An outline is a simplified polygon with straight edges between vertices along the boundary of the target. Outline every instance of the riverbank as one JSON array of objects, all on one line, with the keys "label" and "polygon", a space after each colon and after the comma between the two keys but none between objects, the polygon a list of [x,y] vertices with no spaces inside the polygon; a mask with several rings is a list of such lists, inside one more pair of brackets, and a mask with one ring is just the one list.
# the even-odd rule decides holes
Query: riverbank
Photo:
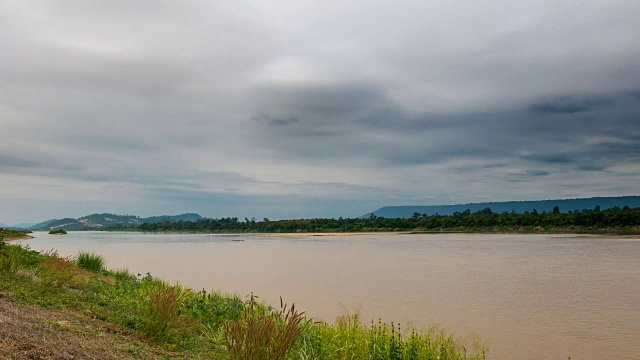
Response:
[{"label": "riverbank", "polygon": [[[478,347],[474,354],[450,336],[439,331],[413,332],[390,324],[381,322],[367,326],[361,324],[357,315],[340,317],[334,324],[313,322],[295,307],[282,304],[279,310],[257,302],[253,297],[246,298],[212,292],[196,292],[178,285],[170,285],[150,275],[130,274],[124,270],[104,270],[99,256],[88,254],[75,258],[61,257],[56,252],[40,253],[18,245],[4,244],[0,253],[0,358],[20,359],[44,357],[64,359],[89,357],[134,358],[161,359],[165,358],[234,359],[252,358],[248,352],[257,351],[256,359],[290,359],[304,357],[311,359],[331,359],[380,357],[402,359],[406,358],[483,359],[484,349]],[[270,349],[282,356],[259,353]],[[260,345],[253,349],[251,343]]]},{"label": "riverbank", "polygon": [[9,241],[22,240],[33,239],[34,237],[28,234],[32,233],[31,231],[25,230],[17,230],[0,228],[0,241]]}]

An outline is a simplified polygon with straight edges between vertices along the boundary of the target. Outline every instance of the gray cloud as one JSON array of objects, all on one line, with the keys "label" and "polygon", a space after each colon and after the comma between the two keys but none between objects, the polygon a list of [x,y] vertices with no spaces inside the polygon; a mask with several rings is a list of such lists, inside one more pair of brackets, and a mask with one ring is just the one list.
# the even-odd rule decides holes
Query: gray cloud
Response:
[{"label": "gray cloud", "polygon": [[357,216],[382,205],[463,203],[468,202],[636,194],[640,173],[640,48],[638,41],[640,9],[631,1],[608,2],[571,0],[550,4],[496,0],[487,3],[395,2],[347,3],[331,0],[318,4],[296,1],[274,7],[261,2],[109,2],[57,1],[53,3],[23,0],[0,3],[0,135],[0,200],[0,223],[32,221],[34,204],[45,204],[51,212],[39,211],[37,216],[85,215],[79,211],[139,212],[141,216],[182,211],[202,211],[205,216],[299,217],[304,216]]},{"label": "gray cloud", "polygon": [[531,112],[544,115],[563,114],[571,114],[585,112],[613,106],[613,100],[609,98],[598,98],[576,99],[569,97],[561,97],[550,100],[544,101],[532,105],[528,108]]},{"label": "gray cloud", "polygon": [[521,156],[522,159],[535,161],[544,163],[559,164],[564,164],[576,162],[577,160],[573,158],[567,154],[526,154]]}]

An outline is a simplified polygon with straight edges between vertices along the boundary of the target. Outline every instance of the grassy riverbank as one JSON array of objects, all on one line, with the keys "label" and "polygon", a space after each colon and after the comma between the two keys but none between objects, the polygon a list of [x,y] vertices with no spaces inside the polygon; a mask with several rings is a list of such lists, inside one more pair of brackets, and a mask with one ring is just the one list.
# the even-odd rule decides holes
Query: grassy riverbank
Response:
[{"label": "grassy riverbank", "polygon": [[19,239],[31,238],[30,233],[32,232],[28,230],[16,230],[10,229],[0,228],[0,242],[5,241]]},{"label": "grassy riverbank", "polygon": [[0,250],[0,337],[0,358],[23,359],[45,357],[53,358],[90,357],[98,358],[277,359],[483,359],[485,350],[475,343],[465,347],[451,336],[435,330],[420,332],[402,329],[396,324],[378,321],[363,325],[357,315],[341,317],[334,324],[314,322],[293,306],[282,304],[275,310],[250,298],[206,292],[195,292],[177,285],[171,286],[149,275],[131,274],[123,270],[106,270],[100,257],[93,254],[81,254],[76,258],[59,257],[55,252],[42,254],[17,245],[4,244]]}]

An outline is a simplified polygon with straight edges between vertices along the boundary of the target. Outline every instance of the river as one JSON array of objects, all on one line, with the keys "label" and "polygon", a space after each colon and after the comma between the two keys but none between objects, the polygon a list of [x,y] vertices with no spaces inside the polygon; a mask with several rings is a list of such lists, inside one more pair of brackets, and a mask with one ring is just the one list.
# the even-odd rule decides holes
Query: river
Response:
[{"label": "river", "polygon": [[24,242],[37,250],[57,249],[61,255],[74,255],[81,250],[93,251],[104,256],[108,267],[113,269],[126,268],[135,273],[150,273],[172,283],[177,282],[195,289],[218,290],[246,295],[252,292],[269,303],[278,304],[280,296],[315,318],[331,321],[343,313],[359,311],[366,324],[378,318],[420,328],[435,326],[450,332],[468,344],[478,341],[489,347],[488,359],[640,359],[640,237],[611,237],[578,235],[516,234],[382,234],[319,236],[301,236],[124,233],[114,232],[72,232],[62,237],[35,232],[35,238]]}]

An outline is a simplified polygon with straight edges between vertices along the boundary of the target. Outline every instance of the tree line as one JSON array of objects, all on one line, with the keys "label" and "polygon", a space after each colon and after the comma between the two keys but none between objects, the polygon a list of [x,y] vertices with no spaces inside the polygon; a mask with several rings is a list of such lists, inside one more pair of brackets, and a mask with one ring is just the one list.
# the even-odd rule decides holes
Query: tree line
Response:
[{"label": "tree line", "polygon": [[610,230],[634,232],[640,232],[640,208],[618,207],[602,210],[597,206],[593,209],[586,209],[563,212],[557,207],[551,212],[538,212],[534,209],[530,212],[518,213],[514,211],[498,213],[486,208],[473,213],[469,210],[448,215],[435,214],[431,215],[416,213],[410,218],[384,218],[372,214],[366,218],[326,218],[272,221],[266,218],[261,221],[245,218],[244,221],[236,217],[231,217],[216,219],[203,219],[195,221],[164,221],[156,223],[144,223],[133,229],[141,231],[227,232],[358,232],[381,231],[591,231]]}]

